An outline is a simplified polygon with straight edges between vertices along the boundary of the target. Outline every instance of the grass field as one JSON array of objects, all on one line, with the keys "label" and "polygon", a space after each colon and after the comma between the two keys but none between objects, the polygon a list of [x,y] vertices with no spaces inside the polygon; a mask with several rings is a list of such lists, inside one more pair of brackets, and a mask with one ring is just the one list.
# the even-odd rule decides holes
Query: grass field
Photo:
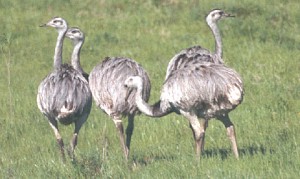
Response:
[{"label": "grass field", "polygon": [[[243,0],[206,1],[194,0],[185,1],[175,0],[148,0],[142,1],[126,0],[74,1],[68,0],[12,1],[0,0],[0,91],[0,178],[201,178],[299,178],[300,174],[300,98],[300,5],[298,0],[263,0],[259,1]],[[46,119],[37,108],[36,101],[37,88],[42,79],[52,70],[54,48],[57,35],[55,29],[38,27],[56,15],[66,19],[70,26],[78,26],[86,33],[86,39],[81,55],[82,67],[88,72],[106,56],[125,56],[136,60],[147,70],[151,79],[152,87],[150,103],[158,101],[168,62],[174,54],[185,48],[198,44],[209,49],[214,50],[214,40],[205,22],[205,15],[213,8],[219,8],[236,15],[236,18],[223,20],[219,25],[223,38],[225,63],[240,73],[243,78],[246,92],[243,103],[230,114],[232,120],[236,127],[240,159],[235,160],[224,127],[219,121],[211,120],[207,129],[205,151],[200,161],[194,159],[193,138],[187,120],[175,113],[159,119],[153,119],[142,115],[136,117],[130,157],[128,164],[124,160],[115,127],[111,119],[94,105],[88,120],[81,129],[76,154],[77,161],[62,163],[54,135]],[[71,139],[73,126],[60,126],[60,130],[66,144]],[[64,58],[66,63],[70,59],[72,44],[67,39],[64,44]],[[124,119],[125,126],[128,121]]]}]

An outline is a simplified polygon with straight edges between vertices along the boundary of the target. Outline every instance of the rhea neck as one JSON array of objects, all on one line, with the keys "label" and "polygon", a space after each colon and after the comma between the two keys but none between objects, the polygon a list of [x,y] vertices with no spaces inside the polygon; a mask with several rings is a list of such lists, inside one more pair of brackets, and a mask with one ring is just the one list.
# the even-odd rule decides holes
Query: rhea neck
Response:
[{"label": "rhea neck", "polygon": [[217,25],[217,21],[208,21],[207,19],[207,23],[211,30],[214,36],[215,40],[215,50],[214,54],[216,58],[219,63],[223,63],[222,56],[222,42],[221,35],[219,31],[219,29]]},{"label": "rhea neck", "polygon": [[58,30],[58,35],[55,49],[54,56],[54,67],[55,69],[59,69],[61,67],[62,63],[62,58],[63,44],[64,38],[67,31],[67,28],[64,29],[59,31]]},{"label": "rhea neck", "polygon": [[155,117],[162,117],[172,112],[170,109],[166,110],[162,110],[161,107],[161,101],[156,102],[154,105],[150,105],[142,99],[142,83],[136,86],[137,88],[136,90],[135,101],[139,110],[143,113],[148,116]]},{"label": "rhea neck", "polygon": [[80,72],[81,73],[83,73],[83,69],[81,68],[80,61],[80,56],[81,48],[84,42],[84,40],[81,40],[74,42],[74,47],[71,58],[71,63],[74,69]]}]

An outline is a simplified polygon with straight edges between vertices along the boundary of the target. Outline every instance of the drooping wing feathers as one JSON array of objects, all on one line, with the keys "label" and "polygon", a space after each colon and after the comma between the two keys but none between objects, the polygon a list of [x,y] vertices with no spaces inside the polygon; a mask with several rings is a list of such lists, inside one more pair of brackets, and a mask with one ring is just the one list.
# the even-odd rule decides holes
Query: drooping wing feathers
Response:
[{"label": "drooping wing feathers", "polygon": [[200,117],[211,118],[229,112],[242,102],[243,96],[243,86],[241,78],[236,71],[223,65],[201,62],[203,63],[194,62],[185,65],[184,67],[173,72],[165,82],[162,89],[161,98],[163,108],[169,108],[173,106],[180,110],[187,111],[194,110],[194,113]]},{"label": "drooping wing feathers", "polygon": [[212,54],[206,49],[201,47],[202,46],[194,46],[183,50],[174,56],[170,61],[167,68],[166,78],[164,79],[167,79],[172,72],[185,66],[185,64],[189,63],[191,61],[195,60],[201,62],[210,62],[214,63],[214,59]]},{"label": "drooping wing feathers", "polygon": [[66,64],[59,68],[55,70],[47,76],[44,79],[39,86],[37,99],[39,108],[42,112],[45,115],[49,118],[58,120],[64,124],[69,124],[73,122],[79,118],[83,115],[90,112],[92,101],[92,97],[91,93],[89,89],[88,83],[82,75],[70,66]]},{"label": "drooping wing feathers", "polygon": [[97,105],[98,106],[109,115],[122,115],[135,114],[138,110],[135,101],[135,91],[130,94],[127,100],[125,100],[128,89],[124,87],[124,81],[130,76],[137,75],[142,77],[144,81],[143,87],[142,98],[147,102],[150,96],[150,91],[151,87],[149,78],[147,74],[140,65],[136,62],[128,58],[116,57],[111,57],[113,58],[106,57],[103,62],[99,64],[94,68],[90,74],[89,80],[90,86],[92,93]]}]

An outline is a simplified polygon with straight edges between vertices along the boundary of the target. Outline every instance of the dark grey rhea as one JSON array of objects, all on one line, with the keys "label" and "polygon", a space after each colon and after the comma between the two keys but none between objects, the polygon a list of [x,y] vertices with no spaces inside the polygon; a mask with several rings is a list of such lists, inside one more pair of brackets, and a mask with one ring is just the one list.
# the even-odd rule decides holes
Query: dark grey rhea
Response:
[{"label": "dark grey rhea", "polygon": [[228,136],[231,141],[234,155],[238,158],[238,152],[234,126],[228,115],[229,112],[237,107],[243,101],[243,84],[240,75],[232,69],[220,64],[216,64],[208,62],[200,62],[194,61],[170,74],[168,79],[165,80],[161,92],[160,100],[152,106],[148,104],[140,97],[141,90],[143,90],[143,80],[138,76],[130,76],[125,82],[126,87],[137,90],[136,101],[139,110],[145,114],[152,117],[159,117],[164,116],[172,112],[175,112],[184,116],[188,119],[191,128],[194,136],[197,156],[201,156],[201,152],[204,148],[204,142],[205,132],[208,125],[208,119],[215,118],[221,121],[226,127]]},{"label": "dark grey rhea", "polygon": [[55,49],[54,60],[54,68],[52,72],[43,79],[38,88],[37,101],[38,107],[43,114],[48,118],[49,123],[53,130],[59,146],[62,157],[65,159],[64,146],[63,140],[58,129],[58,122],[65,125],[73,123],[75,124],[75,128],[71,142],[70,141],[71,146],[69,153],[72,158],[74,157],[74,150],[77,144],[77,137],[81,127],[88,117],[91,109],[92,101],[92,97],[87,80],[83,76],[81,73],[68,64],[62,64],[62,59],[63,41],[68,28],[65,20],[59,17],[55,17],[43,26],[55,27],[58,32],[58,36]]},{"label": "dark grey rhea", "polygon": [[[222,41],[218,26],[217,27],[217,22],[221,19],[228,17],[234,17],[234,16],[224,12],[223,10],[217,9],[213,9],[206,17],[206,22],[207,24],[210,28],[213,34],[215,41],[215,52],[211,52],[208,50],[200,46],[195,46],[182,50],[171,59],[168,65],[165,79],[167,79],[172,72],[172,71],[176,70],[185,66],[185,64],[190,62],[190,60],[194,60],[198,61],[209,62],[220,64],[223,64],[224,62],[222,58]],[[188,57],[190,58],[185,58]]]},{"label": "dark grey rhea", "polygon": [[[118,131],[121,145],[125,158],[128,159],[129,154],[131,137],[133,132],[134,126],[134,117],[139,111],[135,102],[136,90],[130,90],[124,87],[124,82],[128,77],[139,75],[143,81],[141,85],[142,85],[142,89],[139,95],[144,101],[148,101],[150,94],[151,87],[150,82],[148,75],[141,65],[140,65],[132,59],[120,57],[107,57],[91,71],[89,78],[89,83],[92,94],[97,106],[101,109],[108,115],[111,117]],[[126,131],[126,142],[125,142],[123,125],[122,122],[122,117],[128,117],[128,125]]]}]

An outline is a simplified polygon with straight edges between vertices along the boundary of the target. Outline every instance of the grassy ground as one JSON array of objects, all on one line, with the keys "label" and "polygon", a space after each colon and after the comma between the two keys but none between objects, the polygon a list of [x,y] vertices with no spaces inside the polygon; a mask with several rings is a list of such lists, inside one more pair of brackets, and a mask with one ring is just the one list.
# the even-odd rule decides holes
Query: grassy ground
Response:
[{"label": "grassy ground", "polygon": [[[18,0],[10,1],[0,0],[0,43],[1,47],[0,58],[0,98],[1,102],[0,115],[0,178],[7,178],[136,178],[298,178],[300,165],[299,131],[300,127],[300,38],[299,27],[300,21],[299,2],[295,0],[253,1],[248,0],[236,1],[232,0],[216,1],[201,1],[157,0],[135,1],[131,0],[71,1],[67,0],[59,1],[22,1]],[[217,121],[211,119],[206,137],[206,149],[200,161],[194,160],[193,140],[191,131],[186,120],[182,117],[174,114],[158,119],[152,119],[143,115],[136,117],[130,157],[128,164],[124,161],[115,128],[111,120],[101,111],[94,106],[88,120],[81,130],[78,146],[76,150],[77,162],[61,162],[53,132],[45,118],[39,111],[36,104],[37,88],[43,77],[51,71],[53,51],[57,34],[54,29],[38,28],[40,24],[44,23],[54,16],[61,16],[68,20],[70,26],[79,26],[86,34],[86,40],[82,52],[82,64],[87,73],[106,56],[124,56],[132,58],[141,63],[148,72],[152,81],[151,104],[158,100],[167,65],[172,56],[182,49],[198,44],[213,51],[214,41],[204,19],[206,14],[213,8],[220,8],[236,15],[236,18],[225,20],[219,24],[222,33],[224,46],[224,57],[227,65],[237,70],[243,76],[246,91],[244,103],[229,114],[236,127],[240,156],[239,160],[234,160],[224,127]],[[73,127],[59,126],[66,143],[71,138]],[[68,62],[72,48],[71,42],[65,41],[63,58]]]}]

